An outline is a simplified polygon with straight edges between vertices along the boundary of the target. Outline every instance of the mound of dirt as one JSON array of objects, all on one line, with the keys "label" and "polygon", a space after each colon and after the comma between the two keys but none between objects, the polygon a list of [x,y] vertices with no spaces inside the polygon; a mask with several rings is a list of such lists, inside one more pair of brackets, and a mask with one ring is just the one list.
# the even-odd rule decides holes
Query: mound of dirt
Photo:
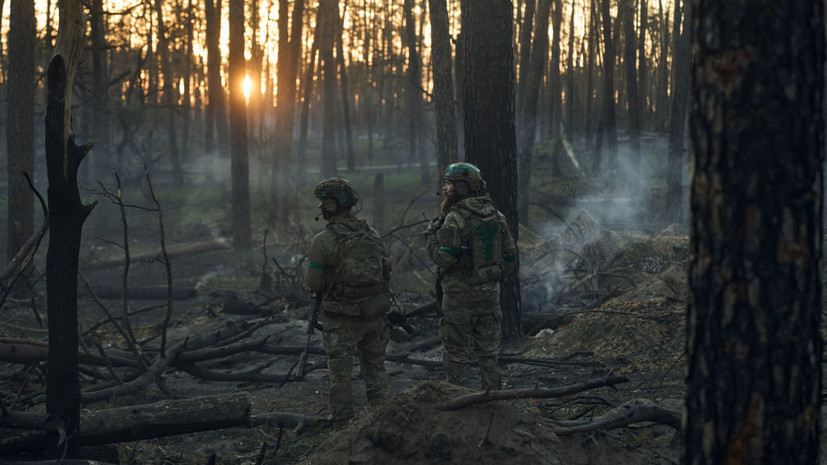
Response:
[{"label": "mound of dirt", "polygon": [[[610,434],[558,436],[530,400],[470,405],[455,411],[441,410],[440,404],[473,391],[438,381],[429,381],[400,392],[386,403],[332,434],[300,463],[316,465],[370,465],[374,464],[419,465],[467,464],[486,465],[588,464],[597,465],[661,463],[663,451],[655,443],[656,439],[648,438],[649,445],[630,444],[629,438],[616,437]],[[659,441],[669,441],[664,435]]]}]

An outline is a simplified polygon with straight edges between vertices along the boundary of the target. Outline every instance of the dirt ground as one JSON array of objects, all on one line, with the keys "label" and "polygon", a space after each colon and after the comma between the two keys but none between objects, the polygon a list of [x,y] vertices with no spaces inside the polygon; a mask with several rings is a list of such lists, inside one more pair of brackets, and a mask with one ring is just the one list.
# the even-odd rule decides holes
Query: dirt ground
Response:
[{"label": "dirt ground", "polygon": [[[679,413],[683,397],[687,238],[672,227],[650,236],[607,229],[587,215],[549,241],[527,230],[522,236],[521,260],[524,272],[524,292],[531,312],[545,312],[550,318],[566,313],[573,315],[563,326],[542,329],[502,344],[503,389],[551,389],[607,375],[627,375],[629,382],[555,398],[530,398],[475,404],[451,411],[440,408],[447,401],[473,392],[473,386],[461,387],[444,384],[440,349],[434,341],[437,321],[433,316],[412,321],[414,337],[398,331],[387,352],[392,355],[408,354],[409,362],[387,361],[393,398],[379,407],[368,408],[356,366],[354,384],[358,416],[349,424],[337,430],[327,426],[285,429],[267,425],[224,429],[119,444],[104,451],[101,461],[124,464],[425,464],[678,464],[682,441],[673,427],[645,421],[615,429],[560,435],[559,422],[585,422],[596,419],[631,400],[646,400]],[[192,339],[224,327],[260,325],[248,338],[266,337],[273,345],[302,346],[311,296],[296,289],[294,280],[301,267],[300,244],[275,246],[278,265],[250,265],[241,273],[235,264],[239,258],[217,241],[197,253],[174,254],[175,288],[194,288],[196,296],[175,301],[169,329],[169,341]],[[251,415],[279,412],[326,417],[327,380],[323,355],[310,355],[313,368],[303,380],[280,383],[256,381],[206,381],[174,368],[164,372],[168,393],[155,388],[82,406],[91,410],[160,401],[174,395],[184,397],[242,391],[251,394]],[[251,352],[205,362],[201,368],[232,373],[254,370],[267,374],[287,374],[297,361],[297,355],[270,355]],[[105,319],[101,305],[120,313],[122,302],[116,298],[100,298],[100,305],[87,295],[80,296],[81,329],[87,343],[116,348],[120,340],[107,325],[96,326]],[[0,324],[0,336],[44,339],[45,329],[27,301],[9,301]],[[167,308],[161,300],[130,300],[132,326],[140,342],[152,346]],[[6,398],[42,388],[42,366],[25,367],[0,364],[0,393]],[[397,274],[397,310],[408,311],[429,300],[427,269]],[[118,265],[103,266],[107,250],[86,250],[81,265],[87,279],[97,290],[120,285]],[[165,285],[163,266],[136,251],[130,281],[153,288]],[[206,245],[211,238],[209,231],[193,230],[192,239]],[[44,411],[43,403],[33,403],[29,411]],[[320,347],[319,334],[314,335],[311,346]],[[45,313],[45,300],[37,310]]]}]

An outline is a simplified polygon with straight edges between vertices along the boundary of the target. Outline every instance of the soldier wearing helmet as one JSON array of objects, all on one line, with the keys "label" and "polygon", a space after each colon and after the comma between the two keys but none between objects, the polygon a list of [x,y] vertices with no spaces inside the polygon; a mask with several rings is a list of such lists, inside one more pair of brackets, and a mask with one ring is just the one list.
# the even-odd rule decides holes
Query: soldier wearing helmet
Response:
[{"label": "soldier wearing helmet", "polygon": [[351,380],[353,368],[353,354],[358,351],[361,375],[365,383],[368,401],[373,406],[388,398],[389,382],[384,366],[385,353],[389,338],[389,325],[385,314],[390,308],[389,290],[390,274],[390,262],[386,257],[383,243],[376,231],[354,213],[353,208],[361,201],[352,183],[340,176],[323,180],[314,190],[314,194],[320,201],[320,213],[328,222],[324,230],[313,237],[309,255],[310,263],[305,279],[305,284],[321,298],[323,346],[327,355],[330,386],[329,407],[331,420],[338,426],[348,421],[354,414]]},{"label": "soldier wearing helmet", "polygon": [[502,317],[499,301],[500,283],[514,268],[517,256],[516,246],[505,216],[496,208],[487,191],[479,169],[471,163],[453,163],[445,170],[440,217],[432,221],[425,233],[428,253],[444,277],[441,281],[443,315],[439,325],[439,334],[444,350],[443,361],[448,382],[464,386],[467,376],[469,350],[473,348],[480,365],[479,381],[481,389],[499,389],[501,385],[498,357],[501,333],[500,324]]}]

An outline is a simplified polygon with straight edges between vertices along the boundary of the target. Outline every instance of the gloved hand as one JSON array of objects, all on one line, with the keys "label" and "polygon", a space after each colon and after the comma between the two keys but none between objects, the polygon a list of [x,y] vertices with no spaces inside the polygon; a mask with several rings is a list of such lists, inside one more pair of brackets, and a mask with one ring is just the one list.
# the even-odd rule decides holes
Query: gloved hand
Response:
[{"label": "gloved hand", "polygon": [[425,237],[427,238],[431,235],[435,234],[437,230],[441,227],[444,221],[444,217],[438,217],[431,220],[427,228],[424,233]]}]

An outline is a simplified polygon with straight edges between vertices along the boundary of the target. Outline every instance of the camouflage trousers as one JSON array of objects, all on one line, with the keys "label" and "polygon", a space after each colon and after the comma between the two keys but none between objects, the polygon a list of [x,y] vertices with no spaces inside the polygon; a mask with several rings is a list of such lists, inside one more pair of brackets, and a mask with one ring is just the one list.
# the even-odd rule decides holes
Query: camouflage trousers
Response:
[{"label": "camouflage trousers", "polygon": [[495,390],[501,388],[501,379],[498,358],[501,336],[500,320],[502,316],[498,301],[469,303],[460,302],[445,295],[442,304],[443,315],[439,324],[439,336],[444,350],[443,361],[448,383],[464,386],[467,378],[469,355],[469,350],[473,350],[479,362],[479,383],[483,390]]},{"label": "camouflage trousers", "polygon": [[346,420],[354,415],[352,387],[351,383],[353,371],[353,354],[358,351],[361,377],[365,383],[367,399],[371,405],[377,405],[389,397],[389,381],[384,365],[386,349],[389,339],[389,326],[384,316],[368,320],[364,319],[337,315],[325,315],[323,321],[323,347],[328,357],[328,365],[330,389],[329,404],[330,420]]}]

